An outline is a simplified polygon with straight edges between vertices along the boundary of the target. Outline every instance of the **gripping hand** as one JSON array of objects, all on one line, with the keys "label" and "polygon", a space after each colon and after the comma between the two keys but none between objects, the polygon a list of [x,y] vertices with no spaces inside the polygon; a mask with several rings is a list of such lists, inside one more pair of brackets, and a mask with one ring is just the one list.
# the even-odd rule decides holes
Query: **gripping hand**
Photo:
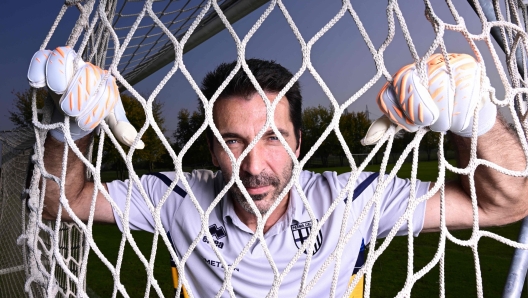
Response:
[{"label": "gripping hand", "polygon": [[[128,146],[132,144],[137,135],[137,131],[130,123],[126,117],[115,80],[107,71],[78,59],[76,73],[74,65],[77,55],[74,50],[67,46],[57,48],[53,51],[41,50],[35,53],[31,61],[28,72],[29,85],[35,88],[47,87],[51,96],[54,100],[56,108],[53,117],[54,121],[62,121],[65,114],[75,120],[70,123],[70,130],[72,138],[76,140],[88,134],[99,125],[104,118],[118,141]],[[64,135],[60,129],[50,131],[52,135],[60,141],[64,141]],[[144,148],[144,143],[140,140],[135,148],[140,149]]]},{"label": "gripping hand", "polygon": [[[432,131],[443,132],[450,131],[461,136],[470,137],[472,132],[474,110],[479,107],[478,135],[482,135],[492,128],[496,118],[496,107],[490,100],[489,93],[485,92],[480,97],[481,81],[481,68],[474,58],[465,54],[452,54],[448,55],[454,81],[454,90],[452,87],[444,58],[441,54],[433,54],[426,63],[426,70],[428,77],[428,85],[424,86],[420,81],[418,73],[414,64],[407,65],[397,72],[392,83],[386,83],[379,93],[376,99],[378,105],[384,115],[373,123],[362,141],[363,145],[375,144],[383,135],[393,122],[400,129],[404,129],[410,132],[415,132],[421,127],[428,126]],[[484,77],[484,88],[489,88],[489,78]]]}]

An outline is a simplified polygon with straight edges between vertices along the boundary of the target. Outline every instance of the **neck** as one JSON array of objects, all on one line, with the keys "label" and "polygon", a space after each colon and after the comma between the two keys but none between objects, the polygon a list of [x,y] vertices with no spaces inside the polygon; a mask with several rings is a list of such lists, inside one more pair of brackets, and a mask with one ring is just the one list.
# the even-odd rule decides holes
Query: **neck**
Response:
[{"label": "neck", "polygon": [[[235,212],[241,221],[250,229],[254,232],[256,232],[258,219],[256,215],[252,213],[247,211],[242,207],[240,205],[236,200],[233,200]],[[287,207],[289,203],[289,193],[275,209],[270,215],[264,224],[264,228],[263,232],[264,234],[286,213]]]}]

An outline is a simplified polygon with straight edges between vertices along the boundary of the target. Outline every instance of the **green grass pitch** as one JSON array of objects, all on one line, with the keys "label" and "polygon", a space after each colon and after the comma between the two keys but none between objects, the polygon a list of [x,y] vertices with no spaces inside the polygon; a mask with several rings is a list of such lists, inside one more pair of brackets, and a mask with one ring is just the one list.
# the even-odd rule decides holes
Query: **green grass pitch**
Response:
[{"label": "green grass pitch", "polygon": [[[375,264],[373,274],[371,297],[394,297],[405,283],[407,267],[407,237],[396,237]],[[445,269],[446,297],[476,297],[475,265],[471,249],[453,244],[448,240],[446,246]],[[487,297],[499,297],[503,289],[514,249],[490,238],[481,238],[478,249],[483,282],[484,294]],[[144,297],[147,278],[144,267],[128,243],[124,251],[124,261],[122,265],[120,279],[131,297]],[[92,251],[89,256],[87,286],[100,297],[108,297],[112,296],[114,280],[108,269]],[[118,249],[122,234],[115,226],[95,225],[93,229],[93,238],[106,257],[114,264],[117,259]],[[433,258],[438,246],[439,233],[430,233],[414,238],[414,272],[420,270]],[[174,296],[169,263],[169,254],[161,240],[158,245],[154,267],[154,274],[166,297]],[[439,297],[439,269],[438,264],[413,286],[412,297]],[[418,178],[425,181],[435,181],[438,173],[437,162],[419,162]],[[153,235],[146,232],[131,232],[137,244],[146,257],[150,257]],[[520,223],[507,226],[488,230],[511,239],[517,239]],[[406,163],[398,173],[398,177],[410,177],[411,165]],[[471,234],[470,230],[452,232],[458,239],[468,239]],[[320,172],[326,170],[341,172],[351,170],[346,168],[334,168],[328,169],[319,168],[310,170]],[[367,171],[378,171],[380,166],[368,166]],[[150,297],[158,297],[151,288]],[[380,245],[384,239],[379,239],[376,244]],[[453,173],[448,173],[448,177],[453,177]],[[389,165],[388,172],[393,165]],[[106,176],[112,176],[108,172]]]}]

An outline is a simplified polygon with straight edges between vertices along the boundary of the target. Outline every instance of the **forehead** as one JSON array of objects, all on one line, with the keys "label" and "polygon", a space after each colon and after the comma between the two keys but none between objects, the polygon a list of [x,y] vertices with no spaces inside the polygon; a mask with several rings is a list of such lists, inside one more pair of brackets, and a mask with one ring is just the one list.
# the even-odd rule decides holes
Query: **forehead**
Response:
[{"label": "forehead", "polygon": [[[234,96],[218,100],[214,105],[213,112],[213,117],[215,124],[221,133],[224,130],[233,128],[237,126],[258,126],[259,130],[265,123],[267,110],[263,98],[257,93],[247,97],[239,96]],[[275,125],[279,128],[288,129],[293,126],[289,113],[289,104],[286,97],[282,97],[277,105],[274,115]],[[276,93],[265,93],[272,104],[276,99]]]}]

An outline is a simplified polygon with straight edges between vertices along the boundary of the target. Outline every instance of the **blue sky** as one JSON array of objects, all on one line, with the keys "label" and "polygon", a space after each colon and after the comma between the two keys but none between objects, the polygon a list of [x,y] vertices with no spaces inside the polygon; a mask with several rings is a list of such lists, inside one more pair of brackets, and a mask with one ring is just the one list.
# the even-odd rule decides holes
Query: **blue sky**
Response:
[{"label": "blue sky", "polygon": [[[4,0],[0,16],[0,36],[4,42],[0,50],[0,59],[3,70],[0,74],[0,131],[13,128],[8,118],[8,110],[12,110],[14,97],[11,92],[28,88],[26,77],[28,63],[34,52],[38,50],[61,7],[63,1],[26,1]],[[340,21],[316,42],[311,52],[310,59],[318,73],[325,81],[337,101],[342,104],[376,74],[375,64],[350,14],[346,14]],[[301,47],[280,10],[277,6],[251,39],[246,49],[246,58],[274,59],[295,73],[301,66],[302,60]],[[198,85],[202,77],[220,63],[236,60],[236,49],[232,37],[224,30],[184,56],[184,63]],[[306,41],[312,38],[340,10],[341,0],[285,0],[284,4]],[[165,86],[156,99],[164,102],[164,115],[166,119],[166,127],[169,133],[176,128],[176,113],[183,108],[195,110],[197,106],[197,96],[179,70]],[[399,2],[418,53],[423,56],[434,38],[434,31],[424,15],[424,3],[418,0]],[[357,12],[376,48],[380,46],[386,37],[388,30],[385,1],[352,1],[352,5]],[[385,64],[392,74],[402,66],[413,62],[398,23],[395,38],[385,53]],[[320,105],[331,106],[328,98],[311,74],[307,71],[300,77],[305,107]],[[368,106],[372,119],[381,115],[374,101],[376,94],[386,80],[382,79],[350,106],[348,110],[363,111]],[[79,14],[75,8],[70,8],[60,24],[48,46],[53,48],[64,44]],[[455,1],[458,12],[463,17],[471,33],[481,32],[479,20],[466,1]],[[233,25],[241,40],[251,27],[264,11],[266,4]],[[471,52],[466,40],[458,33],[448,32],[445,39],[449,52]],[[170,70],[167,66],[135,86],[138,91],[148,94],[155,88],[163,76]],[[432,3],[436,12],[445,22],[454,23],[445,2],[436,0]],[[490,62],[487,70],[495,87],[501,92],[494,67]],[[477,43],[486,58],[491,57],[483,42]]]}]

